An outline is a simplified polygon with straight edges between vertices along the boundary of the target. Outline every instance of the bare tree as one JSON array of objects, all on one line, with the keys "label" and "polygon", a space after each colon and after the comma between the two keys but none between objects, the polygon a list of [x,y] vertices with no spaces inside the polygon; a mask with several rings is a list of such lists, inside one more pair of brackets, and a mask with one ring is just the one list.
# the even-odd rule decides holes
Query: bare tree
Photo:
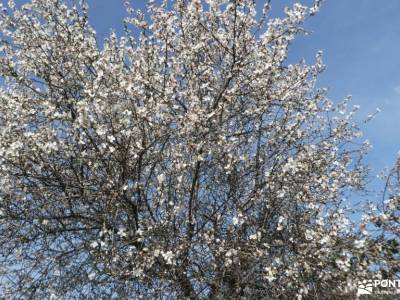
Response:
[{"label": "bare tree", "polygon": [[69,4],[60,0],[33,0],[19,8],[11,1],[0,6],[0,76],[4,79],[0,91],[0,293],[5,297],[19,299],[94,299],[98,298],[141,299],[319,299],[345,293],[350,283],[379,274],[397,262],[389,258],[385,267],[371,268],[382,255],[375,255],[383,243],[349,220],[346,193],[363,187],[366,169],[361,160],[369,145],[357,144],[359,132],[351,117],[357,109],[347,108],[347,100],[336,106],[327,99],[325,90],[314,88],[316,77],[324,68],[319,52],[314,65],[285,63],[290,43],[302,30],[303,20],[319,11],[319,0],[311,7],[295,4],[282,19],[269,17],[269,1],[264,5],[262,15],[257,17],[255,1],[246,0],[166,1],[159,5],[149,1],[147,15],[128,6],[124,37],[112,33],[99,47],[94,30],[89,26],[86,2]]}]

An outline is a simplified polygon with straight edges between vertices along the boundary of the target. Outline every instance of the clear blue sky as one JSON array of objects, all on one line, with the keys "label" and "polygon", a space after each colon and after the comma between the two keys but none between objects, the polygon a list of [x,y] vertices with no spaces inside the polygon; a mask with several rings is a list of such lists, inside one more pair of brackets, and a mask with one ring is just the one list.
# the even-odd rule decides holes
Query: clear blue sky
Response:
[{"label": "clear blue sky", "polygon": [[[329,97],[333,100],[341,100],[349,94],[353,95],[353,104],[359,104],[361,108],[359,115],[360,119],[375,111],[378,106],[382,111],[373,121],[362,127],[365,139],[369,139],[374,147],[370,153],[367,161],[373,168],[373,173],[392,165],[400,148],[400,134],[396,133],[400,125],[400,9],[400,0],[324,0],[320,13],[306,21],[305,28],[313,33],[297,39],[292,48],[291,60],[303,57],[311,64],[318,49],[324,51],[324,60],[328,67],[325,72],[320,78],[318,85],[329,88]],[[122,18],[126,15],[122,0],[89,0],[91,22],[98,34],[100,40],[107,36],[111,28],[115,29],[117,33],[121,33],[122,27]],[[284,6],[299,2],[309,5],[313,0],[296,1],[292,0],[272,0],[273,14],[282,14]],[[131,0],[134,7],[144,7],[146,0]],[[256,0],[261,5],[263,0]]]}]

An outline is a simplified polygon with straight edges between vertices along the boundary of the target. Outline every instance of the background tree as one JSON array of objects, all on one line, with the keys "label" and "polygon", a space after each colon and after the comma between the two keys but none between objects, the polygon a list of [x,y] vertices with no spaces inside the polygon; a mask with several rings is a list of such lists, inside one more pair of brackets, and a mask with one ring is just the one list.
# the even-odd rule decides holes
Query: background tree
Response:
[{"label": "background tree", "polygon": [[347,109],[347,100],[336,107],[326,98],[326,90],[315,88],[315,79],[324,67],[319,52],[314,65],[285,63],[291,41],[302,31],[301,23],[319,10],[319,1],[309,8],[296,3],[282,19],[269,17],[269,1],[265,4],[262,15],[256,18],[255,0],[165,1],[160,5],[149,2],[147,15],[128,6],[124,37],[117,37],[113,32],[100,47],[88,22],[86,2],[69,4],[60,0],[33,0],[18,9],[12,1],[2,7],[0,18],[0,75],[4,80],[0,93],[1,108],[0,121],[0,231],[1,293],[8,298],[117,298],[204,299],[317,298],[343,293],[357,280],[372,277],[397,263],[391,258],[384,267],[370,268],[385,257],[379,249],[388,239],[378,240],[366,233],[366,224],[356,228],[349,218],[344,196],[351,190],[363,188],[366,170],[361,161],[369,145],[357,145],[358,129],[351,118],[356,109]]}]

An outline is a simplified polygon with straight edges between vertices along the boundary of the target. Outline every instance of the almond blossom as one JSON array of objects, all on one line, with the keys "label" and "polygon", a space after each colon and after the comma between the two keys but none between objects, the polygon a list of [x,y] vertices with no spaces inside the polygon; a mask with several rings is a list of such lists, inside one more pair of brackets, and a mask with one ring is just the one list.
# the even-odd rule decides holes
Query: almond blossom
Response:
[{"label": "almond blossom", "polygon": [[[53,297],[64,299],[132,299],[132,294],[141,299],[300,299],[319,294],[324,298],[342,293],[349,281],[355,282],[392,269],[397,259],[387,256],[390,239],[384,234],[380,240],[373,235],[366,237],[349,218],[348,193],[364,188],[367,169],[362,160],[369,147],[359,142],[360,133],[346,98],[339,106],[328,99],[326,89],[316,89],[316,78],[325,69],[320,51],[313,62],[286,63],[291,42],[304,31],[302,23],[319,10],[320,0],[308,7],[299,3],[287,8],[282,18],[270,18],[270,1],[261,7],[251,0],[201,0],[149,1],[146,12],[139,11],[128,3],[123,37],[112,33],[101,43],[88,21],[88,7],[85,1],[32,0],[20,7],[11,1],[0,3],[0,294],[9,299],[47,299]],[[381,216],[366,213],[365,220],[398,235],[398,196],[385,205]],[[62,281],[53,271],[62,270]],[[376,267],[379,260],[383,268]]]}]

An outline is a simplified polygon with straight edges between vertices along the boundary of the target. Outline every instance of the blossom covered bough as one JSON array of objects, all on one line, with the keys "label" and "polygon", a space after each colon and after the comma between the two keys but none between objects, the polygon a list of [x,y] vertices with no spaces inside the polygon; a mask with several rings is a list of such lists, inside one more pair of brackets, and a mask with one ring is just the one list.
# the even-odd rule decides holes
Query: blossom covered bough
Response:
[{"label": "blossom covered bough", "polygon": [[[303,20],[319,11],[320,1],[309,7],[298,4],[286,9],[284,18],[269,18],[270,2],[260,8],[251,0],[204,0],[149,1],[146,14],[128,5],[124,36],[111,33],[101,46],[88,22],[88,8],[85,2],[54,0],[32,0],[18,8],[12,0],[0,5],[0,231],[0,294],[9,299],[95,299],[99,297],[126,299],[279,299],[330,297],[351,293],[354,282],[376,276],[395,276],[398,272],[398,201],[382,206],[385,214],[367,210],[360,227],[349,218],[350,209],[345,199],[349,192],[363,188],[368,170],[361,161],[369,146],[359,142],[360,133],[352,118],[356,109],[348,106],[348,99],[336,106],[326,98],[326,90],[315,88],[315,80],[324,67],[319,52],[314,64],[286,64],[290,43],[302,30]],[[390,229],[389,234],[370,234],[369,227]]]}]

